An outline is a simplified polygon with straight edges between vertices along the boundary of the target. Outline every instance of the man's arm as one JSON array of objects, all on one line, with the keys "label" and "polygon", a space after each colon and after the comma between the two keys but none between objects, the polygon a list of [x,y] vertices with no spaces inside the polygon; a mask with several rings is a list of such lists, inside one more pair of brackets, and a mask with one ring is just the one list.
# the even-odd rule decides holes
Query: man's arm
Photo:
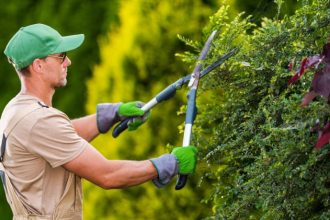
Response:
[{"label": "man's arm", "polygon": [[158,174],[156,169],[150,160],[140,161],[114,160],[108,160],[102,155],[94,148],[89,146],[75,159],[63,165],[64,168],[80,176],[105,189],[119,188],[123,188],[140,184],[153,179],[157,177]]},{"label": "man's arm", "polygon": [[116,123],[122,119],[124,119],[127,117],[136,117],[140,120],[133,120],[129,125],[129,129],[133,130],[137,129],[140,125],[146,121],[149,115],[149,112],[145,112],[141,109],[142,103],[135,101],[136,102],[120,103],[102,103],[97,105],[97,113],[83,117],[78,119],[72,120],[72,123],[74,128],[78,134],[80,136],[89,142],[93,140],[95,137],[101,133],[106,133]]},{"label": "man's arm", "polygon": [[96,114],[92,114],[78,119],[75,119],[71,121],[73,125],[74,128],[78,134],[78,135],[84,139],[89,142],[91,141],[100,133],[97,127],[96,116]]}]

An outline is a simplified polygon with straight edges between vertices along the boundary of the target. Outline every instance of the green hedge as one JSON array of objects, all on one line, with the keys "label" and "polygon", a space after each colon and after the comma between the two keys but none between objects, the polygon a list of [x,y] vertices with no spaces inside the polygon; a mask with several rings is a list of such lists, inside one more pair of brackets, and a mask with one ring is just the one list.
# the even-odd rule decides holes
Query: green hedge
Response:
[{"label": "green hedge", "polygon": [[[220,68],[202,80],[198,98],[199,113],[194,131],[196,135],[194,142],[201,150],[201,164],[205,163],[204,174],[201,178],[202,186],[212,184],[212,192],[203,200],[213,206],[213,212],[208,218],[213,219],[330,219],[330,165],[328,145],[318,152],[314,148],[317,136],[309,131],[317,119],[324,120],[329,116],[329,107],[322,98],[318,98],[307,108],[303,109],[298,106],[304,94],[309,89],[313,72],[306,73],[298,83],[288,87],[288,79],[294,74],[288,70],[288,64],[293,60],[297,65],[303,57],[320,53],[329,35],[330,13],[328,0],[316,0],[312,1],[301,1],[302,7],[297,10],[294,15],[281,17],[277,16],[273,19],[263,19],[260,26],[250,23],[252,17],[239,15],[230,21],[227,16],[228,7],[223,6],[211,19],[204,32],[209,33],[216,28],[221,32],[215,41],[213,51],[206,62],[208,63],[235,46],[240,49],[238,54],[229,60]],[[184,54],[185,60],[192,60],[193,54]],[[280,7],[283,1],[276,1]]]}]

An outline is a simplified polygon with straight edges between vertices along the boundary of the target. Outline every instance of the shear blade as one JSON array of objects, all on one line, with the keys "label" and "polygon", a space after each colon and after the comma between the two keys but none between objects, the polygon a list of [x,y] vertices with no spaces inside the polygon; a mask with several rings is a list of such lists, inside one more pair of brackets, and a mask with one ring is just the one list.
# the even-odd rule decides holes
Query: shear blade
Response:
[{"label": "shear blade", "polygon": [[188,84],[188,87],[192,87],[193,84],[196,79],[195,76],[194,72],[191,76],[190,80]]}]

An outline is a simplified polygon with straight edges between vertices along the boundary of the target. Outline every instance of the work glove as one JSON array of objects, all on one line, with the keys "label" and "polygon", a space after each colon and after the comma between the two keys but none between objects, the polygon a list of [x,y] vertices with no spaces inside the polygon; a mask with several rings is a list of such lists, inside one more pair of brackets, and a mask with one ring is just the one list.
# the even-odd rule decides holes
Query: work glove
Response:
[{"label": "work glove", "polygon": [[118,122],[128,117],[132,117],[128,123],[128,130],[130,131],[135,130],[149,118],[149,112],[144,112],[141,108],[144,103],[135,101],[136,102],[120,103],[102,103],[97,105],[97,126],[100,133],[104,133],[108,132],[111,127]]},{"label": "work glove", "polygon": [[140,126],[149,118],[150,112],[145,112],[141,109],[143,105],[143,103],[138,101],[133,101],[135,102],[131,102],[125,103],[119,106],[118,112],[117,112],[120,118],[120,120],[123,120],[127,118],[128,117],[132,117],[132,119],[130,119],[127,125],[128,125],[128,130],[131,131],[135,130]]},{"label": "work glove", "polygon": [[178,147],[174,148],[171,154],[165,154],[159,157],[150,160],[156,168],[158,175],[158,177],[152,180],[155,185],[160,188],[166,185],[175,175],[179,174],[192,175],[195,171],[197,160],[197,153],[198,151],[196,147],[192,146],[188,146],[186,147]]}]

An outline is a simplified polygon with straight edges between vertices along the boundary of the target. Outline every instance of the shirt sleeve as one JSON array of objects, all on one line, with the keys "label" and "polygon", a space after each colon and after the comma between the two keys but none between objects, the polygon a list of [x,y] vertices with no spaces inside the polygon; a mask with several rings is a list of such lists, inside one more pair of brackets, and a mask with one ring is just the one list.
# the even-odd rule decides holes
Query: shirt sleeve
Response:
[{"label": "shirt sleeve", "polygon": [[62,165],[72,160],[81,154],[88,145],[89,147],[89,143],[78,135],[73,127],[71,122],[69,118],[63,113],[57,113],[51,112],[40,117],[31,130],[29,142],[28,146],[29,146],[28,150],[32,153],[38,155],[46,160],[54,168]]}]

